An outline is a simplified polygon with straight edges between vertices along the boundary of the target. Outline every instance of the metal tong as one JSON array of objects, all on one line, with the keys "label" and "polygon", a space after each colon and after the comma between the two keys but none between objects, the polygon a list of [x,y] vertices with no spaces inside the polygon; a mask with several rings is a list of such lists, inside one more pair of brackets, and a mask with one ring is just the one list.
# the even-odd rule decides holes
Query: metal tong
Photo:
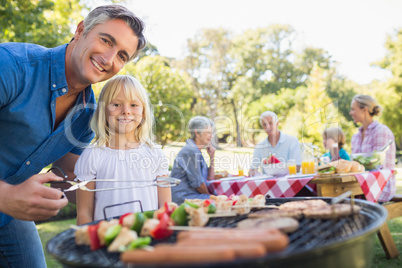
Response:
[{"label": "metal tong", "polygon": [[[117,190],[135,188],[142,188],[151,186],[166,187],[171,187],[175,186],[179,184],[181,180],[171,177],[160,177],[151,182],[147,181],[130,181],[126,180],[100,179],[94,179],[86,181],[79,182],[75,181],[66,181],[68,180],[60,181],[53,181],[49,183],[56,184],[67,183],[72,185],[67,189],[61,190],[64,192],[73,191],[78,189],[93,192],[102,191]],[[94,189],[90,189],[85,185],[91,182],[117,182],[128,183],[132,185],[119,187],[105,188]],[[139,183],[144,183],[142,184],[136,185]]]}]

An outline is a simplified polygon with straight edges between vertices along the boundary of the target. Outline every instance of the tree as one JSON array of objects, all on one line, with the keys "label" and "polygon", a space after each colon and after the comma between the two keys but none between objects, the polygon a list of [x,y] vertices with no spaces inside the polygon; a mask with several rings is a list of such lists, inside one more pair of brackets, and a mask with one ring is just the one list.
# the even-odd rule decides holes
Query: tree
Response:
[{"label": "tree", "polygon": [[385,45],[388,54],[380,61],[376,63],[379,66],[390,71],[392,73],[392,77],[388,81],[386,85],[378,96],[384,109],[382,117],[382,122],[386,124],[394,133],[397,147],[402,149],[402,125],[399,123],[402,122],[402,27],[392,35],[388,35]]},{"label": "tree", "polygon": [[168,59],[160,56],[147,56],[142,58],[134,65],[133,63],[126,65],[122,73],[130,74],[137,78],[149,93],[150,99],[153,109],[155,121],[155,126],[154,133],[157,141],[164,147],[169,141],[174,142],[178,142],[187,135],[187,123],[192,115],[190,108],[191,101],[193,94],[189,77],[183,72],[175,70],[170,67]]},{"label": "tree", "polygon": [[26,42],[39,44],[48,47],[54,47],[68,42],[72,37],[71,29],[72,25],[77,25],[82,18],[81,11],[85,7],[81,5],[79,0],[70,0],[66,1],[58,0],[54,1],[46,0],[39,1],[19,0],[10,1],[0,0],[0,29],[0,42]]}]

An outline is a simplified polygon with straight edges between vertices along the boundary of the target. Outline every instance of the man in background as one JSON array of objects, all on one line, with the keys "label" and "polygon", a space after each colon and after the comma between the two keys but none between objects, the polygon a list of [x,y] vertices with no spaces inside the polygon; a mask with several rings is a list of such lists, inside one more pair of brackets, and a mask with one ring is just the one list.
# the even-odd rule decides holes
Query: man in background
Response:
[{"label": "man in background", "polygon": [[261,114],[260,119],[260,123],[265,132],[267,133],[268,137],[256,145],[254,151],[249,173],[249,176],[255,176],[261,174],[258,170],[260,167],[263,159],[273,155],[283,163],[287,164],[285,163],[290,159],[294,159],[297,166],[297,170],[299,170],[301,165],[301,150],[299,142],[297,138],[293,136],[288,135],[278,130],[279,121],[277,116],[274,112],[270,111],[266,111]]}]

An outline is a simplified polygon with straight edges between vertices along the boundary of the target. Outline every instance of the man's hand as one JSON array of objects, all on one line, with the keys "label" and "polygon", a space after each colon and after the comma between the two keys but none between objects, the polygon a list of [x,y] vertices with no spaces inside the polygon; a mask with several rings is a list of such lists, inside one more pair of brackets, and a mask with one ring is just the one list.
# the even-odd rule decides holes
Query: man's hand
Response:
[{"label": "man's hand", "polygon": [[32,221],[43,220],[56,215],[60,209],[67,205],[68,201],[67,198],[62,198],[63,194],[60,190],[45,186],[42,184],[52,181],[61,181],[63,179],[50,172],[51,173],[38,174],[31,177],[22,183],[17,185],[8,184],[3,181],[0,181],[0,211],[17,219],[21,220]]},{"label": "man's hand", "polygon": [[261,173],[254,169],[250,169],[249,172],[249,177],[252,177],[261,175]]}]

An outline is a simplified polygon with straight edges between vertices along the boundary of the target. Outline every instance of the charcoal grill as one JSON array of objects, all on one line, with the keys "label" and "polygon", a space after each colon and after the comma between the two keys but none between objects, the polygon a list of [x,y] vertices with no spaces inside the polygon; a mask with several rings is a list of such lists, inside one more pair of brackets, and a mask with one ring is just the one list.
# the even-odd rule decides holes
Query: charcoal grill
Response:
[{"label": "charcoal grill", "polygon": [[[362,200],[354,200],[362,208],[358,214],[334,220],[315,220],[303,218],[299,220],[299,229],[289,235],[290,243],[286,249],[280,252],[268,254],[261,258],[247,259],[239,259],[230,262],[194,265],[190,267],[231,267],[259,267],[269,268],[290,267],[294,268],[303,267],[326,267],[330,268],[347,267],[359,268],[371,266],[374,244],[374,239],[376,232],[385,222],[387,218],[387,210],[378,204]],[[126,266],[120,262],[118,253],[108,253],[105,248],[93,252],[86,246],[76,246],[74,240],[74,230],[69,229],[52,238],[47,245],[47,250],[66,267],[143,267],[169,267],[155,265],[139,266],[141,265]],[[246,218],[246,214],[227,218],[212,218],[208,224],[209,227],[235,227],[238,222]],[[333,198],[311,198],[302,197],[294,198],[266,199],[266,205],[279,205],[286,202],[311,199],[321,199],[329,203]],[[176,239],[175,234],[163,242],[174,243]],[[351,202],[347,198],[344,202]],[[180,267],[189,267],[188,264]]]}]

